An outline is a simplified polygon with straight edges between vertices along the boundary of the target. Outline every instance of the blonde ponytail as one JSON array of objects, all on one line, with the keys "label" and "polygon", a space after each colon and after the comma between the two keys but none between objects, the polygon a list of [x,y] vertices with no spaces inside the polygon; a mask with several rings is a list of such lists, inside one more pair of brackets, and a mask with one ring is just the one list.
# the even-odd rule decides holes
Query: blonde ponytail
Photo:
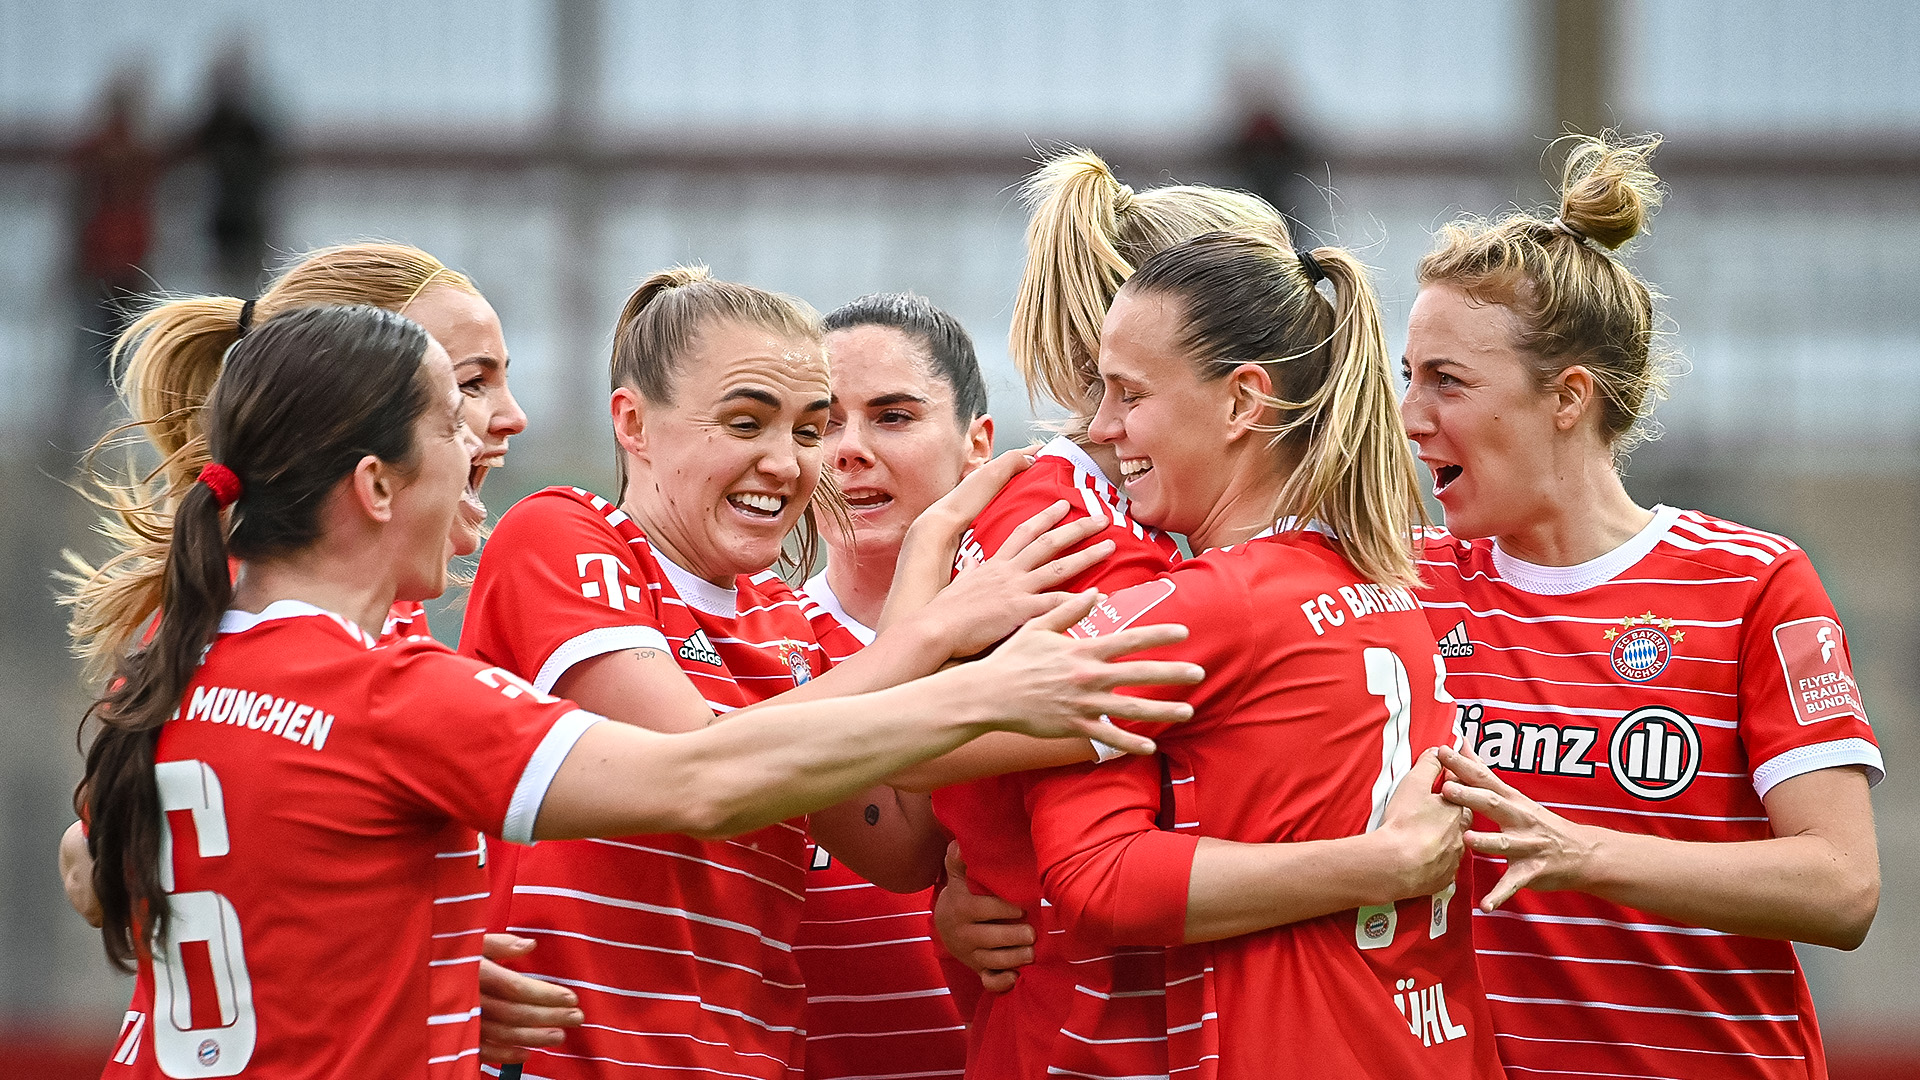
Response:
[{"label": "blonde ponytail", "polygon": [[[1177,298],[1184,314],[1183,339],[1203,381],[1224,378],[1240,364],[1257,363],[1267,370],[1275,392],[1261,401],[1276,414],[1273,423],[1262,426],[1278,455],[1293,466],[1271,510],[1274,520],[1325,523],[1360,576],[1377,583],[1410,587],[1418,584],[1413,545],[1415,527],[1426,523],[1412,455],[1400,415],[1377,299],[1364,266],[1345,249],[1322,247],[1303,257],[1269,234],[1215,232],[1178,244],[1147,261],[1125,288]],[[1331,286],[1331,303],[1314,285],[1321,277]]]},{"label": "blonde ponytail", "polygon": [[[201,412],[220,375],[227,352],[242,336],[241,317],[247,303],[236,297],[206,296],[162,299],[121,332],[112,349],[116,386],[132,419],[98,441],[83,460],[81,494],[106,512],[94,530],[106,538],[111,552],[98,566],[70,551],[64,553],[69,570],[56,576],[68,587],[59,601],[72,609],[68,628],[73,652],[84,660],[89,679],[105,675],[160,606],[167,550],[173,535],[173,514],[208,460]],[[406,245],[370,242],[329,247],[311,252],[284,270],[253,304],[248,324],[255,328],[288,310],[317,305],[367,305],[400,312],[431,285],[479,295],[471,280],[423,251]],[[145,469],[132,464],[141,436],[158,454],[158,463]],[[124,449],[128,464],[116,469],[103,459]]]},{"label": "blonde ponytail", "polygon": [[1096,365],[1101,324],[1115,294],[1141,264],[1158,252],[1191,237],[1215,230],[1254,229],[1286,237],[1284,217],[1255,195],[1216,188],[1176,185],[1136,192],[1120,182],[1100,156],[1076,148],[1048,160],[1027,181],[1022,192],[1032,214],[1027,231],[1027,263],[1017,292],[1009,343],[1010,355],[1027,382],[1031,400],[1047,399],[1068,412],[1067,433],[1080,438],[1098,401],[1099,378]]}]

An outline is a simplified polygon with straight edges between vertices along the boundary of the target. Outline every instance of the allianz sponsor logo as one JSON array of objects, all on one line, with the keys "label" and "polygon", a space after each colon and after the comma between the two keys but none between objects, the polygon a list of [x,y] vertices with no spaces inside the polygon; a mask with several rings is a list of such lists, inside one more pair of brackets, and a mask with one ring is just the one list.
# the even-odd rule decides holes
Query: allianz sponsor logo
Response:
[{"label": "allianz sponsor logo", "polygon": [[1540,723],[1489,717],[1482,703],[1457,702],[1458,725],[1473,753],[1492,768],[1503,771],[1588,778],[1603,764],[1622,789],[1643,800],[1664,801],[1685,792],[1701,770],[1702,746],[1697,726],[1682,712],[1664,705],[1651,705],[1632,710],[1615,723],[1607,739],[1604,763],[1588,756],[1601,742],[1603,730],[1593,725]]},{"label": "allianz sponsor logo", "polygon": [[175,712],[175,719],[233,725],[282,737],[317,751],[323,749],[336,716],[309,705],[266,693],[246,691],[230,687],[199,685],[189,695],[184,713]]},{"label": "allianz sponsor logo", "polygon": [[1469,638],[1464,619],[1439,639],[1438,646],[1442,656],[1449,659],[1468,657],[1474,654],[1474,645]]}]

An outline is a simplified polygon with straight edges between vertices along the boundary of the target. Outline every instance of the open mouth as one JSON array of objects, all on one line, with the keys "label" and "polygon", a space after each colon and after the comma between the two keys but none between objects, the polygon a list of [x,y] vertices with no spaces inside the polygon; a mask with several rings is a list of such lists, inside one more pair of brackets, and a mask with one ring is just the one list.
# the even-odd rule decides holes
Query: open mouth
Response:
[{"label": "open mouth", "polygon": [[1441,465],[1433,467],[1435,482],[1434,492],[1436,496],[1450,486],[1462,473],[1462,467],[1455,465]]},{"label": "open mouth", "polygon": [[468,480],[461,498],[461,513],[475,524],[485,521],[486,508],[480,497],[479,492],[485,481],[486,475],[491,469],[490,465],[475,461],[470,464]]},{"label": "open mouth", "polygon": [[1153,466],[1151,460],[1147,458],[1122,458],[1119,462],[1123,482],[1130,483],[1140,478],[1152,470]]},{"label": "open mouth", "polygon": [[851,489],[844,492],[848,508],[856,512],[866,512],[882,510],[894,502],[894,498],[887,492],[875,489]]},{"label": "open mouth", "polygon": [[738,510],[751,517],[770,521],[778,519],[786,503],[786,497],[772,494],[754,493],[735,493],[727,496],[728,503]]}]

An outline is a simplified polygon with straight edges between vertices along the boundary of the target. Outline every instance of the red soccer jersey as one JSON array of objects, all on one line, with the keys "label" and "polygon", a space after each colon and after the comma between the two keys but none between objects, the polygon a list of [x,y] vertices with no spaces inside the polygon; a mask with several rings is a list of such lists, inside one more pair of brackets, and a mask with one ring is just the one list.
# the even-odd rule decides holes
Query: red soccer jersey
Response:
[{"label": "red soccer jersey", "polygon": [[[1202,664],[1208,674],[1200,688],[1156,688],[1152,696],[1184,698],[1194,705],[1193,721],[1153,731],[1173,776],[1174,832],[1155,830],[1161,779],[1149,758],[1059,770],[1036,783],[1028,797],[1048,896],[1082,932],[1121,941],[1175,944],[1183,940],[1189,873],[1195,836],[1264,843],[1346,838],[1376,827],[1394,786],[1422,750],[1456,740],[1439,657],[1411,591],[1363,583],[1334,545],[1311,532],[1272,535],[1205,553],[1152,582],[1112,595],[1077,631],[1108,634],[1136,621],[1185,623],[1190,639],[1157,653]],[[1172,1071],[1205,1077],[1273,1076],[1276,1052],[1289,1047],[1288,1075],[1308,1078],[1501,1076],[1470,937],[1468,889],[1451,886],[1436,895],[1327,915],[1236,938],[1168,949],[1167,1015]]]},{"label": "red soccer jersey", "polygon": [[[945,955],[935,942],[931,923],[932,889],[901,895],[873,885],[818,846],[810,846],[804,915],[795,951],[808,990],[806,1076],[812,1080],[837,1080],[895,1074],[931,1077],[963,1075],[965,1064],[965,1025],[941,962]],[[801,596],[815,635],[833,663],[839,663],[872,641],[877,633],[847,615],[822,573],[806,583]],[[976,979],[962,967],[954,980]]]},{"label": "red soccer jersey", "polygon": [[[794,819],[722,842],[663,835],[544,843],[494,864],[496,924],[540,942],[528,961],[529,974],[575,988],[588,1021],[557,1050],[536,1052],[526,1068],[530,1076],[582,1077],[630,1067],[651,1077],[788,1077],[803,1062],[805,989],[792,951],[802,912],[806,850],[805,821]],[[771,697],[827,669],[795,594],[771,572],[739,579],[731,590],[716,586],[660,558],[631,519],[606,501],[579,489],[549,488],[518,503],[499,522],[480,561],[463,633],[462,650],[550,688],[573,664],[614,651],[647,647],[670,652],[717,715]]]},{"label": "red soccer jersey", "polygon": [[[991,777],[935,792],[934,807],[942,823],[959,839],[974,892],[989,892],[1023,909],[1036,934],[1035,962],[1020,969],[1014,988],[1006,993],[981,993],[969,1035],[968,1076],[986,1079],[1046,1077],[1053,1068],[1072,1074],[1112,1076],[1157,1075],[1166,1072],[1164,991],[1165,977],[1160,948],[1113,949],[1084,943],[1066,931],[1043,900],[1026,804],[1028,789],[1041,772]],[[998,551],[1014,529],[1061,498],[1069,501],[1068,521],[1091,515],[1109,520],[1111,526],[1088,542],[1113,539],[1118,550],[1101,564],[1061,588],[1119,590],[1161,574],[1180,557],[1170,538],[1131,519],[1127,497],[1110,484],[1086,452],[1066,438],[1056,438],[991,502],[962,542],[963,554],[982,560]]]},{"label": "red soccer jersey", "polygon": [[[1522,791],[1574,821],[1692,841],[1748,841],[1771,836],[1761,796],[1786,778],[1829,767],[1862,766],[1877,781],[1883,766],[1852,678],[1844,635],[1808,558],[1788,540],[1694,512],[1660,507],[1646,529],[1610,554],[1573,567],[1540,567],[1505,556],[1490,540],[1464,541],[1434,530],[1422,566],[1433,587],[1422,599],[1445,656],[1463,728],[1479,756]],[[1475,918],[1476,939],[1503,1057],[1517,1077],[1604,1073],[1670,1077],[1824,1077],[1826,1072],[1810,998],[1791,945],[1686,926],[1581,893],[1522,891],[1497,912]],[[1504,863],[1484,858],[1478,876],[1484,887],[1497,880]]]},{"label": "red soccer jersey", "polygon": [[174,920],[162,955],[141,955],[138,989],[104,1077],[476,1077],[479,1032],[477,966],[438,964],[433,939],[439,897],[485,895],[476,829],[528,843],[547,784],[593,716],[427,640],[380,647],[352,623],[298,601],[279,601],[259,614],[228,612],[212,649],[183,696],[181,714],[163,728],[155,755],[164,821],[159,861]]},{"label": "red soccer jersey", "polygon": [[381,635],[382,643],[414,637],[431,637],[431,630],[424,605],[418,601],[398,601],[392,605],[384,624]]}]

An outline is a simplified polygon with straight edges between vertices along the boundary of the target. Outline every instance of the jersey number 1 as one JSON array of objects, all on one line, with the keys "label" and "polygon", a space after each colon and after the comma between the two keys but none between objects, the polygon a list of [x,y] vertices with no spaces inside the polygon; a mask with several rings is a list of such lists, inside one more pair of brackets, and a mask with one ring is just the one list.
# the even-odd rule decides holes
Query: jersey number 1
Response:
[{"label": "jersey number 1", "polygon": [[157,762],[155,769],[162,820],[159,857],[160,884],[169,895],[171,918],[168,936],[152,957],[154,980],[153,1044],[157,1063],[166,1077],[209,1078],[238,1075],[250,1063],[257,1037],[250,976],[246,964],[238,915],[227,897],[214,891],[176,892],[173,864],[175,841],[172,812],[190,812],[199,857],[224,857],[230,849],[222,786],[212,768],[199,760]]}]

